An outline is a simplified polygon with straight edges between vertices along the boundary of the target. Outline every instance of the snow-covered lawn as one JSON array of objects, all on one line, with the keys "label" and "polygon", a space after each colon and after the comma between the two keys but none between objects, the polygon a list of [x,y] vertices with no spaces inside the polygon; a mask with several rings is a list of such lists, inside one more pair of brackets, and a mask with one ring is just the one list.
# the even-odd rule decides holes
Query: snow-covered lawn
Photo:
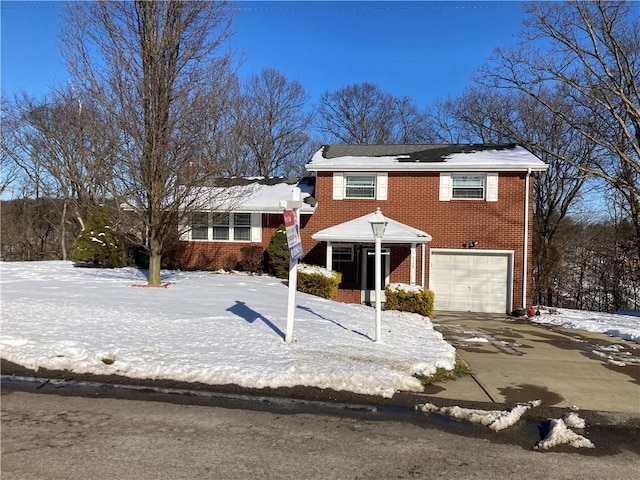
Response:
[{"label": "snow-covered lawn", "polygon": [[432,375],[437,367],[454,368],[455,349],[434,330],[430,321],[422,316],[394,311],[382,313],[382,342],[372,342],[375,329],[374,310],[370,307],[333,302],[298,292],[293,344],[286,344],[287,286],[274,277],[198,272],[163,271],[163,280],[172,284],[166,288],[137,288],[145,283],[144,273],[132,268],[114,269],[74,268],[71,262],[40,262],[0,263],[1,326],[0,357],[27,367],[69,370],[80,373],[114,374],[135,378],[165,379],[212,384],[234,384],[252,388],[309,386],[391,397],[395,391],[422,391],[422,386],[413,374]]},{"label": "snow-covered lawn", "polygon": [[640,344],[640,317],[628,315],[612,314],[575,310],[560,308],[548,308],[542,307],[538,316],[531,317],[530,321],[543,324],[548,324],[568,328],[584,330],[590,332],[603,333],[613,337],[629,340]]}]

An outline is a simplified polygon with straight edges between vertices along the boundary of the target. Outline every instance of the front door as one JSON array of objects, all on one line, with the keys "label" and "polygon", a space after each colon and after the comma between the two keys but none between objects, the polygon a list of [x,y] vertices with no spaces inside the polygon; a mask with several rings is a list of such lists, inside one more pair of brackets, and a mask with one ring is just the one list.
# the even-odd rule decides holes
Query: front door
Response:
[{"label": "front door", "polygon": [[[375,285],[375,248],[363,248],[363,256],[362,265],[364,266],[362,280],[362,302],[371,304],[375,302],[376,298]],[[384,289],[389,282],[389,278],[390,252],[388,248],[382,248],[381,253],[381,302],[386,301]]]}]

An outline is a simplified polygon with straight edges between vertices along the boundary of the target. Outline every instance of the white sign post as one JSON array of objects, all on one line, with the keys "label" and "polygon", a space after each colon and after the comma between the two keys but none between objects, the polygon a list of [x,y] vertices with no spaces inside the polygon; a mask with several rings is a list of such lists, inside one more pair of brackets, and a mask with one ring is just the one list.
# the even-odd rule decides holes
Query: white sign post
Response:
[{"label": "white sign post", "polygon": [[289,248],[290,256],[289,283],[287,314],[287,323],[285,337],[285,343],[293,343],[293,331],[296,300],[295,299],[297,287],[297,264],[303,253],[300,235],[300,231],[299,210],[302,204],[300,200],[300,189],[296,186],[293,190],[293,200],[280,202],[285,209],[284,214],[284,220]]}]

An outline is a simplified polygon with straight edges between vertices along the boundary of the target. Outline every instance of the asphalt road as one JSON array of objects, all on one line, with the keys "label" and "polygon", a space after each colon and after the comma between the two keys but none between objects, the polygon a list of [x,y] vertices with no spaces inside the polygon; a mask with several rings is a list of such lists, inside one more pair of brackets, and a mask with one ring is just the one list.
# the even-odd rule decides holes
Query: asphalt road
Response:
[{"label": "asphalt road", "polygon": [[482,427],[426,416],[376,413],[375,408],[331,414],[319,410],[260,405],[255,409],[194,405],[109,398],[91,398],[27,392],[2,388],[2,479],[74,480],[79,479],[296,479],[424,479],[437,478],[458,479],[567,478],[640,478],[640,452],[637,433],[621,430],[590,432],[596,450],[562,447],[549,452],[534,451],[532,446],[539,437],[539,425],[525,424],[497,434]]}]

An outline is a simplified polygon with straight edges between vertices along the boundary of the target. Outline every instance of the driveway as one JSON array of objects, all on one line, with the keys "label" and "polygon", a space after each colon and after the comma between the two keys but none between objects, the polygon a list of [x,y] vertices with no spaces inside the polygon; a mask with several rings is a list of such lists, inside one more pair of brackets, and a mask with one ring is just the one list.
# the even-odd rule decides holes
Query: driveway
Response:
[{"label": "driveway", "polygon": [[640,415],[640,344],[586,331],[543,326],[509,316],[452,312],[436,312],[432,323],[458,351],[459,356],[469,364],[472,372],[472,376],[427,387],[427,395],[449,399],[506,403],[510,404],[539,399],[547,406],[576,407],[586,410],[620,412]]}]

